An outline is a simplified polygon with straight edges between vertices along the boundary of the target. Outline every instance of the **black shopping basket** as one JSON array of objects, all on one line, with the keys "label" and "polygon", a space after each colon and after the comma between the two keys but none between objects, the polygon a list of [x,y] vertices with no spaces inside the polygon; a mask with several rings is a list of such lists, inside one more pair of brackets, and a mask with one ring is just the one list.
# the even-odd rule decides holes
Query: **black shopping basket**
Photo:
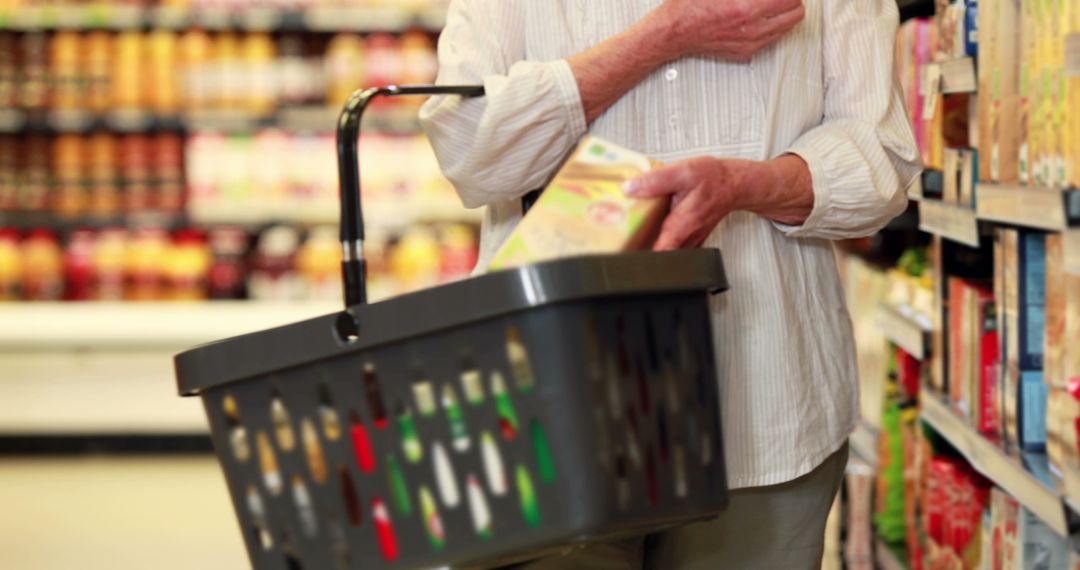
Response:
[{"label": "black shopping basket", "polygon": [[708,304],[709,293],[727,288],[720,253],[715,249],[577,257],[502,271],[371,304],[365,300],[357,143],[362,110],[377,96],[404,94],[482,96],[482,87],[390,87],[354,93],[341,114],[337,134],[341,190],[341,234],[343,246],[346,311],[202,346],[177,355],[175,362],[180,393],[201,396],[253,567],[260,570],[494,567],[561,551],[592,540],[640,534],[715,515],[726,506],[727,494]]}]

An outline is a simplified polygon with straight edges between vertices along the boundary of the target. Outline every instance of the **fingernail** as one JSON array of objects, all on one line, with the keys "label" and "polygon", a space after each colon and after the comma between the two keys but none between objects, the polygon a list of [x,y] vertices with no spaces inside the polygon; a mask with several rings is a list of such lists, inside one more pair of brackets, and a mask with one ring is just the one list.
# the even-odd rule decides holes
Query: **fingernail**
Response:
[{"label": "fingernail", "polygon": [[624,183],[622,187],[624,194],[631,196],[635,196],[642,190],[641,185],[639,181],[634,179]]}]

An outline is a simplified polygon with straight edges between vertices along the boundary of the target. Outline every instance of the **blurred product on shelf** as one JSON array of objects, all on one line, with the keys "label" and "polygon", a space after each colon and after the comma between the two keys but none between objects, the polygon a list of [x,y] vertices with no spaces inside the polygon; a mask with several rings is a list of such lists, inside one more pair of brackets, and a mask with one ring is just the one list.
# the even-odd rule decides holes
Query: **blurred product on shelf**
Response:
[{"label": "blurred product on shelf", "polygon": [[[243,112],[256,117],[267,117],[280,107],[310,105],[338,110],[350,93],[363,86],[433,83],[437,69],[433,40],[428,33],[414,29],[397,36],[386,33],[361,34],[341,32],[328,38],[288,33],[276,37],[266,32],[209,31],[193,28],[180,32],[162,29],[111,32],[62,30],[52,34],[0,32],[0,108],[46,109],[93,112],[124,111],[148,112],[167,117],[177,113],[212,110]],[[379,106],[418,105],[422,99],[382,99]]]},{"label": "blurred product on shelf", "polygon": [[844,545],[844,567],[852,570],[871,570],[875,569],[874,558],[874,534],[872,527],[874,477],[869,473],[849,470],[845,476],[843,492],[846,503],[846,513]]},{"label": "blurred product on shelf", "polygon": [[[0,228],[0,300],[145,301],[224,299],[250,299],[270,301],[336,300],[341,298],[340,272],[341,252],[335,227],[322,225],[304,233],[291,226],[277,225],[260,232],[254,240],[242,228],[223,226],[209,230],[183,229],[170,232],[152,227],[134,229],[108,228],[101,230],[75,229],[70,234],[63,249],[55,233],[45,229],[32,230],[21,236],[16,230]],[[375,235],[366,245],[372,298],[376,300],[468,277],[477,257],[475,228],[457,223],[432,227],[415,227],[392,239]]]},{"label": "blurred product on shelf", "polygon": [[180,214],[184,205],[183,150],[180,135],[173,133],[119,135],[96,133],[90,135],[62,134],[51,138],[35,135],[22,139],[12,136],[0,136],[0,212],[50,212],[62,219],[110,219],[119,214],[152,210],[172,214]]},{"label": "blurred product on shelf", "polygon": [[926,568],[981,568],[984,510],[988,504],[992,486],[961,459],[939,455],[929,459],[926,482],[921,499],[923,516],[922,523],[926,536]]},{"label": "blurred product on shelf", "polygon": [[[190,216],[195,222],[263,222],[277,219],[311,223],[330,223],[337,219],[338,193],[334,140],[330,135],[289,135],[276,130],[264,130],[252,136],[199,133],[189,137],[186,150]],[[443,177],[426,138],[419,136],[390,136],[371,134],[365,136],[360,152],[365,212],[372,225],[406,225],[426,210],[460,211],[461,207],[452,187]],[[367,164],[379,166],[364,170]]]}]

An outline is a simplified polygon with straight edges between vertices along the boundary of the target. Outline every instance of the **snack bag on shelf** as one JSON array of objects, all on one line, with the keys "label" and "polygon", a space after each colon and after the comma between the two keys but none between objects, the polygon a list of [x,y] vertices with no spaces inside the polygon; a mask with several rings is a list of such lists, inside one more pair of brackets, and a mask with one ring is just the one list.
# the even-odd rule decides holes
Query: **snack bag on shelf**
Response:
[{"label": "snack bag on shelf", "polygon": [[653,168],[655,163],[643,155],[593,137],[586,137],[580,144],[492,260],[488,269],[496,270],[568,256],[595,253],[611,253],[643,248],[652,243],[668,207],[669,200],[665,198],[641,200],[625,196],[622,187],[624,183]]}]

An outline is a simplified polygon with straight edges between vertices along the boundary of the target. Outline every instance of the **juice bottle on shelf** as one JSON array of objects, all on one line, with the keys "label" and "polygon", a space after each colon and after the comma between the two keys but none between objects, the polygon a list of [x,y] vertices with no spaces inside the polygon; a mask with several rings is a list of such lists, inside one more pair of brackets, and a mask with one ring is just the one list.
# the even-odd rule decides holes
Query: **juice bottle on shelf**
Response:
[{"label": "juice bottle on shelf", "polygon": [[18,143],[16,138],[11,136],[0,136],[0,212],[16,210],[18,206]]},{"label": "juice bottle on shelf", "polygon": [[242,208],[265,207],[266,205],[252,200],[252,186],[255,178],[254,173],[258,168],[261,162],[252,155],[252,137],[248,135],[231,135],[227,140],[225,157],[220,159],[218,187],[221,191],[221,196],[229,208]]},{"label": "juice bottle on shelf", "polygon": [[91,230],[82,229],[72,232],[64,253],[64,275],[65,287],[64,300],[81,301],[94,299],[94,286],[96,281],[94,273],[94,259],[95,235]]},{"label": "juice bottle on shelf", "polygon": [[221,207],[220,180],[219,172],[223,167],[222,162],[225,157],[226,138],[216,133],[192,133],[187,138],[185,152],[185,175],[188,192],[188,210],[196,219],[204,212],[211,212]]},{"label": "juice bottle on shelf", "polygon": [[260,203],[270,206],[272,210],[289,208],[288,163],[290,148],[290,136],[283,132],[273,129],[265,129],[256,134],[251,143],[251,154],[258,167],[252,169],[253,187],[252,192]]},{"label": "juice bottle on shelf", "polygon": [[146,87],[143,71],[145,67],[144,59],[146,54],[144,38],[141,32],[133,31],[124,31],[116,35],[113,44],[113,60],[111,89],[113,106],[122,109],[142,108],[146,101],[144,94]]},{"label": "juice bottle on shelf", "polygon": [[209,106],[214,91],[213,78],[214,74],[211,65],[213,57],[213,41],[207,32],[197,29],[190,29],[182,35],[180,41],[180,60],[178,73],[181,99],[183,108],[190,111],[204,109]]},{"label": "juice bottle on shelf", "polygon": [[0,32],[0,108],[6,108],[17,107],[18,101],[19,69],[17,55],[17,44],[15,34],[10,32]]},{"label": "juice bottle on shelf", "polygon": [[340,276],[341,258],[341,248],[335,227],[319,227],[312,230],[297,256],[297,266],[303,279],[306,290],[305,297],[310,299],[333,300],[341,297],[341,280]]},{"label": "juice bottle on shelf", "polygon": [[170,246],[166,232],[158,228],[145,228],[136,231],[125,249],[125,299],[143,301],[165,299],[165,272],[170,253]]},{"label": "juice bottle on shelf", "polygon": [[58,31],[50,39],[50,80],[52,85],[51,96],[51,107],[59,109],[72,109],[85,107],[86,99],[86,83],[84,75],[86,70],[82,64],[83,41],[79,34],[73,31]]},{"label": "juice bottle on shelf", "polygon": [[19,185],[18,205],[19,209],[30,211],[44,211],[47,207],[49,200],[49,143],[46,137],[38,135],[29,135],[21,147],[20,166],[21,175]]},{"label": "juice bottle on shelf", "polygon": [[157,193],[155,204],[157,208],[168,213],[177,214],[181,212],[184,206],[183,150],[181,136],[177,133],[159,133],[153,137],[153,161],[154,181],[153,185]]},{"label": "juice bottle on shelf", "polygon": [[26,300],[37,301],[50,301],[61,300],[63,293],[63,279],[62,254],[56,236],[50,230],[39,229],[31,231],[22,244],[23,280],[23,295]]},{"label": "juice bottle on shelf", "polygon": [[93,268],[92,273],[94,278],[90,296],[92,300],[113,301],[118,301],[125,298],[125,278],[127,259],[127,231],[121,228],[106,228],[99,233],[93,247],[92,258]]},{"label": "juice bottle on shelf", "polygon": [[7,301],[20,300],[22,296],[22,285],[23,277],[22,260],[17,232],[13,229],[5,228],[0,228],[0,301]]},{"label": "juice bottle on shelf", "polygon": [[209,238],[212,260],[208,276],[207,291],[209,299],[242,299],[246,297],[246,269],[245,256],[248,245],[248,235],[243,229],[234,227],[219,227],[210,231]]},{"label": "juice bottle on shelf", "polygon": [[[403,67],[402,54],[399,43],[394,36],[384,33],[377,33],[367,36],[365,44],[365,50],[367,66],[366,86],[387,86],[401,83]],[[372,105],[387,105],[403,101],[403,99],[382,98],[376,100]]]},{"label": "juice bottle on shelf", "polygon": [[211,253],[200,231],[188,229],[175,232],[172,245],[167,255],[164,270],[166,289],[166,298],[170,300],[203,300],[207,298],[208,277],[211,265]]},{"label": "juice bottle on shelf", "polygon": [[278,39],[277,48],[278,57],[275,61],[277,82],[276,90],[282,105],[299,105],[311,102],[315,97],[321,94],[321,84],[323,80],[323,74],[319,65],[313,66],[311,60],[306,53],[304,38],[297,34],[284,34]]},{"label": "juice bottle on shelf", "polygon": [[438,283],[440,270],[440,252],[438,243],[431,231],[426,228],[412,228],[403,236],[390,253],[390,265],[395,277],[403,292],[413,291],[433,286]]},{"label": "juice bottle on shelf", "polygon": [[177,78],[178,56],[177,38],[173,31],[158,29],[149,33],[145,40],[149,53],[145,60],[144,74],[147,79],[149,106],[156,112],[160,114],[172,114],[178,111],[180,104],[179,86]]},{"label": "juice bottle on shelf", "polygon": [[126,135],[120,139],[120,157],[119,161],[123,188],[124,211],[129,213],[147,210],[151,207],[152,203],[151,199],[152,195],[149,155],[150,151],[148,138],[143,135]]},{"label": "juice bottle on shelf", "polygon": [[473,230],[468,226],[461,224],[453,224],[444,228],[442,232],[442,248],[440,260],[440,281],[447,282],[468,277],[475,266],[478,258],[478,247]]},{"label": "juice bottle on shelf", "polygon": [[19,92],[18,101],[21,106],[29,109],[44,108],[48,101],[48,91],[47,36],[41,32],[27,32],[21,38],[19,44],[19,63],[21,67],[21,76],[18,84]]},{"label": "juice bottle on shelf", "polygon": [[366,60],[363,41],[359,35],[350,33],[339,33],[332,38],[327,47],[325,58],[325,63],[327,82],[327,104],[334,109],[340,109],[351,93],[369,84],[370,80],[365,75],[365,64]]},{"label": "juice bottle on shelf", "polygon": [[278,91],[275,73],[276,57],[276,48],[270,35],[265,33],[247,33],[244,38],[242,46],[243,64],[247,79],[243,79],[246,90],[244,104],[247,110],[258,116],[265,116],[272,113],[278,100]]},{"label": "juice bottle on shelf", "polygon": [[86,107],[93,111],[100,113],[109,109],[112,101],[112,69],[113,37],[110,32],[102,31],[92,31],[87,34],[82,45],[84,51],[82,55],[85,66],[84,70],[87,83],[86,96]]},{"label": "juice bottle on shelf", "polygon": [[88,163],[89,199],[88,210],[93,217],[105,219],[118,215],[121,210],[121,197],[117,166],[117,147],[114,135],[104,132],[92,134],[89,140],[89,158]]},{"label": "juice bottle on shelf", "polygon": [[287,301],[299,298],[300,287],[295,261],[299,237],[295,229],[287,226],[275,226],[266,230],[259,238],[251,266],[248,287],[251,298],[261,300]]},{"label": "juice bottle on shelf", "polygon": [[211,88],[211,104],[220,109],[235,109],[243,107],[243,101],[246,91],[239,37],[233,32],[224,32],[217,35],[214,45],[213,53],[215,73]]},{"label": "juice bottle on shelf", "polygon": [[[421,85],[434,83],[438,69],[438,62],[430,36],[423,31],[413,30],[403,35],[401,39],[401,84],[410,85]],[[425,99],[421,97],[410,97],[403,100],[406,104],[416,107],[422,105]]]},{"label": "juice bottle on shelf", "polygon": [[62,134],[53,139],[52,160],[54,183],[54,190],[52,196],[52,208],[60,217],[73,218],[86,213],[88,199],[84,175],[86,171],[84,161],[87,153],[85,146],[86,139],[82,135],[72,134]]}]

